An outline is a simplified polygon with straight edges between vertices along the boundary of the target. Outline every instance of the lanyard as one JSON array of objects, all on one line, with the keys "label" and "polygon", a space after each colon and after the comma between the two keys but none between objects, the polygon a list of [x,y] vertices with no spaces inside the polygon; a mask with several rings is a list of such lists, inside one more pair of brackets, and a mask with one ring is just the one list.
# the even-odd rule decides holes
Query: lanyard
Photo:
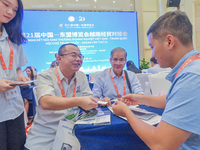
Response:
[{"label": "lanyard", "polygon": [[175,78],[177,77],[181,70],[185,68],[185,67],[193,61],[197,59],[200,59],[200,55],[199,54],[195,54],[197,55],[194,55],[188,58],[181,66],[177,72]]},{"label": "lanyard", "polygon": [[[58,67],[56,67],[56,74],[58,81],[59,87],[61,91],[62,97],[66,97],[65,94],[64,89],[59,76],[58,71]],[[75,83],[73,91],[73,97],[75,97],[76,87],[76,80]]]},{"label": "lanyard", "polygon": [[[110,73],[113,84],[119,98],[121,98],[121,97],[119,93],[116,85],[113,78],[112,73],[112,69],[110,69]],[[125,78],[125,74],[123,70],[123,76],[124,86],[123,90],[124,88],[124,95],[126,95],[126,89]]]},{"label": "lanyard", "polygon": [[[10,53],[9,66],[9,70],[12,70],[13,66],[13,52],[14,54],[13,49],[11,43],[8,37],[8,41],[10,49]],[[0,59],[3,69],[3,70],[7,70],[7,68],[4,60],[1,52],[0,53]]]}]

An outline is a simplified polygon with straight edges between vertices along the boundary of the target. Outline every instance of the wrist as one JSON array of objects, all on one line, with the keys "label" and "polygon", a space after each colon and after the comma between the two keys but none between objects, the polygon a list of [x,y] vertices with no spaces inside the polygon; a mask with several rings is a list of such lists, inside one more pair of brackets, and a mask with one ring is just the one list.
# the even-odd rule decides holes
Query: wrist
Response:
[{"label": "wrist", "polygon": [[128,115],[129,117],[131,113],[132,115],[132,111],[128,108],[124,111],[125,113],[124,114],[127,119],[128,117]]}]

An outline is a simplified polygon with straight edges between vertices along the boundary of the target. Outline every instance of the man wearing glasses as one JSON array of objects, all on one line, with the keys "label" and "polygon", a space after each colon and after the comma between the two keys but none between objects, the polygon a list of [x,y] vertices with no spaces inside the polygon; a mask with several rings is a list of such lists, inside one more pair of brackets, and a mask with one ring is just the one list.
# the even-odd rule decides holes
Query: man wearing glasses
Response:
[{"label": "man wearing glasses", "polygon": [[69,43],[71,44],[65,44],[60,47],[58,53],[58,59],[60,63],[56,68],[52,68],[48,70],[42,72],[38,75],[37,90],[37,95],[39,102],[38,101],[37,112],[33,124],[29,133],[28,134],[25,146],[28,149],[48,150],[52,149],[53,143],[55,138],[58,125],[60,120],[65,118],[69,120],[76,120],[76,116],[78,116],[80,110],[78,107],[88,110],[98,107],[97,101],[91,97],[92,93],[90,89],[86,75],[82,72],[78,70],[81,66],[84,58],[79,49],[77,45]]},{"label": "man wearing glasses", "polygon": [[[94,97],[96,97],[101,100],[104,101],[108,102],[108,106],[112,105],[111,104],[110,100],[120,98],[125,95],[130,93],[139,94],[144,94],[144,92],[134,72],[128,71],[127,70],[127,75],[125,75],[125,71],[123,69],[126,63],[127,59],[127,55],[126,51],[122,48],[120,47],[116,47],[118,48],[115,48],[111,51],[110,60],[112,67],[104,70],[104,71],[96,75],[95,79],[94,80],[94,85],[92,90],[93,92]],[[131,88],[129,88],[127,82],[127,78],[129,78]]]}]

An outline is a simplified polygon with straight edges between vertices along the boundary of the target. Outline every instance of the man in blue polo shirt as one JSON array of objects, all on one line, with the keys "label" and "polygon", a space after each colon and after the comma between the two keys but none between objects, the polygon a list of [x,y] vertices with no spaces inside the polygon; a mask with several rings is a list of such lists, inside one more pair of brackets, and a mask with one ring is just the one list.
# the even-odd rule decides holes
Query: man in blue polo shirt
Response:
[{"label": "man in blue polo shirt", "polygon": [[200,149],[200,130],[199,126],[200,122],[199,115],[200,117],[200,102],[199,98],[200,84],[200,65],[199,52],[193,48],[192,39],[192,25],[185,13],[178,10],[177,11],[169,12],[162,16],[156,21],[153,24],[150,28],[147,33],[149,44],[152,49],[152,53],[157,59],[161,67],[165,68],[169,67],[173,69],[165,78],[173,83],[167,95],[168,96],[149,96],[130,94],[122,97],[123,101],[129,104],[143,104],[159,108],[165,108],[163,113],[161,122],[156,127],[148,125],[137,118],[124,103],[120,101],[113,104],[113,110],[114,114],[126,117],[131,126],[138,136],[152,149],[158,149],[162,150],[165,149],[169,150],[176,149],[183,150]]}]

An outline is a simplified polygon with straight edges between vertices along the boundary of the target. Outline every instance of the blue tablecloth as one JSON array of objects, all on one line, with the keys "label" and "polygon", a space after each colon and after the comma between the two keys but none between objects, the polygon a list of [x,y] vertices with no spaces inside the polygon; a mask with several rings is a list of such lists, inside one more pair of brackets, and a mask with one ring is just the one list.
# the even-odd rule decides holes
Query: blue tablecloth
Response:
[{"label": "blue tablecloth", "polygon": [[[132,129],[128,122],[116,116],[111,113],[111,124],[109,125],[75,125],[75,134],[79,141],[81,145],[81,150],[149,150],[149,149],[146,145],[136,134]],[[162,115],[163,109],[158,109],[146,106],[140,106],[140,107],[148,110],[149,111],[155,112],[159,114],[160,115]],[[101,107],[102,110],[106,110],[108,108]]]},{"label": "blue tablecloth", "polygon": [[36,105],[35,98],[33,92],[33,87],[35,87],[35,85],[33,86],[29,86],[20,88],[21,90],[21,92],[22,98],[26,98],[29,102],[32,102],[32,109],[29,107],[29,110],[31,109],[31,111],[29,111],[28,115],[29,116],[35,116],[36,110],[35,112]]}]

